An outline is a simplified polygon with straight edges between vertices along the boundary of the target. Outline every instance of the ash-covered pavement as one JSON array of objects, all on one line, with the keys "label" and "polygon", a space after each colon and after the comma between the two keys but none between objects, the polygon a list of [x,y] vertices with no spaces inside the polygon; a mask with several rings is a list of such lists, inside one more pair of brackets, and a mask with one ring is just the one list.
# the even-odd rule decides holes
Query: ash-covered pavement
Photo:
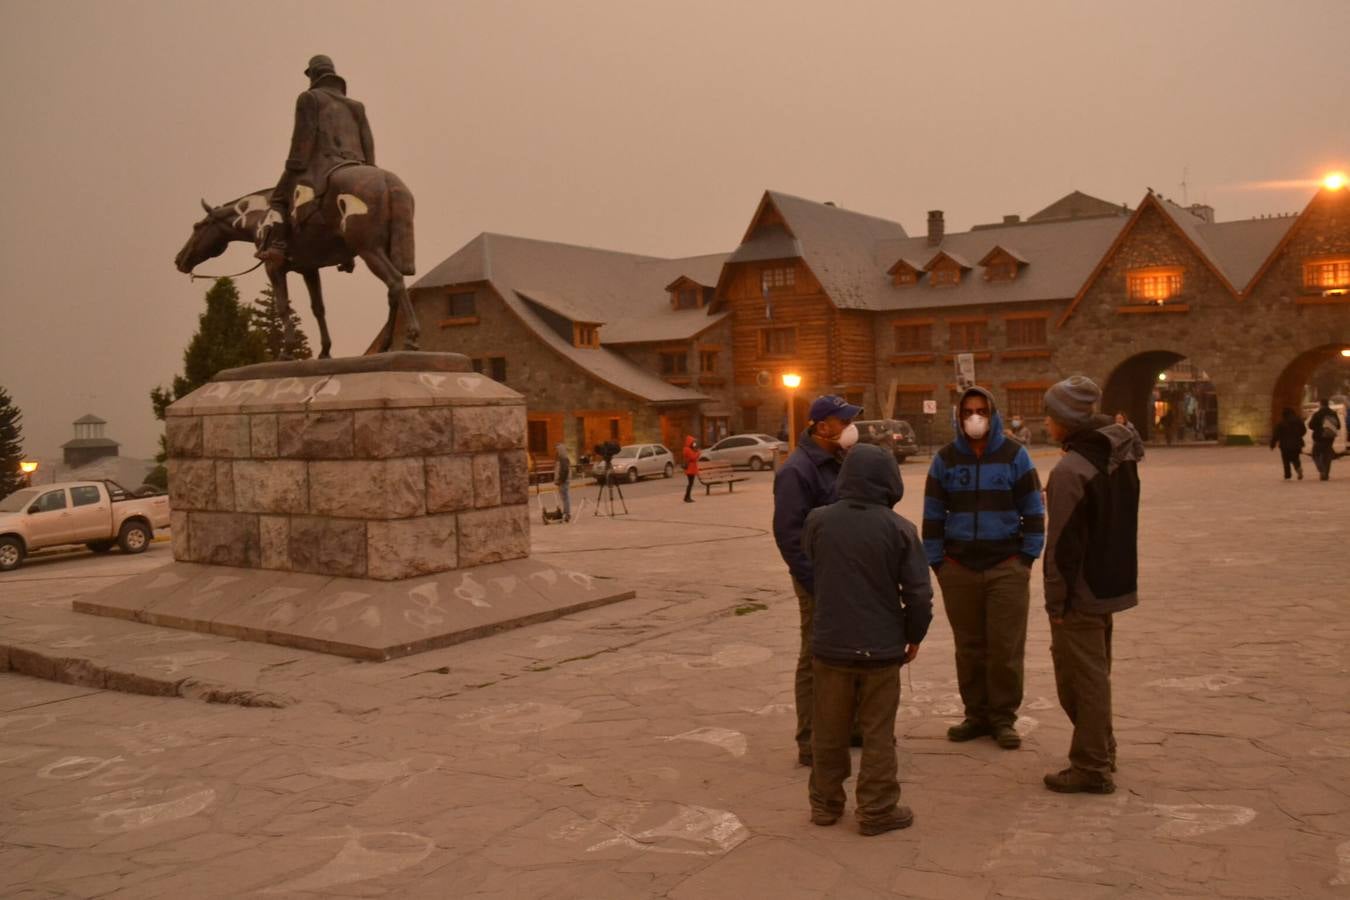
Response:
[{"label": "ash-covered pavement", "polygon": [[[917,818],[912,829],[864,839],[847,818],[831,829],[809,824],[804,769],[795,766],[791,683],[797,645],[797,608],[769,533],[769,475],[684,505],[680,479],[627,487],[628,516],[593,517],[592,488],[575,525],[535,527],[534,552],[540,559],[637,587],[638,599],[396,662],[367,663],[75,614],[70,599],[171,560],[167,544],[138,557],[76,555],[40,560],[0,577],[0,661],[82,685],[0,673],[0,895],[7,897],[170,897],[311,896],[628,898],[865,897],[1350,897],[1350,467],[1338,466],[1331,482],[1281,482],[1277,457],[1263,449],[1153,449],[1143,467],[1141,607],[1117,617],[1114,687],[1120,767],[1112,797],[1051,795],[1039,779],[1062,766],[1070,732],[1057,704],[1035,571],[1021,751],[1002,752],[989,740],[953,745],[942,734],[959,717],[950,634],[940,610],[915,666],[904,676],[899,724],[902,789]],[[904,466],[908,493],[899,510],[917,518],[925,465]],[[1044,478],[1057,455],[1043,450],[1035,458]]]}]

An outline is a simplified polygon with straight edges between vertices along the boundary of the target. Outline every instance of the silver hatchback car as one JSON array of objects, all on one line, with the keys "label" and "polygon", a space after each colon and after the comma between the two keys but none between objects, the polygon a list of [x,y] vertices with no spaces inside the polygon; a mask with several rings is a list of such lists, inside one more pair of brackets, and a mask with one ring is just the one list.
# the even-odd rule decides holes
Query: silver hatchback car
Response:
[{"label": "silver hatchback car", "polygon": [[772,436],[763,434],[740,434],[727,437],[702,451],[699,456],[700,461],[730,462],[733,466],[746,466],[755,471],[774,467],[778,454],[787,450],[787,444]]},{"label": "silver hatchback car", "polygon": [[622,446],[612,459],[612,474],[615,479],[626,479],[630,484],[644,477],[657,476],[668,478],[673,475],[675,467],[674,456],[667,447],[657,444],[637,444]]}]

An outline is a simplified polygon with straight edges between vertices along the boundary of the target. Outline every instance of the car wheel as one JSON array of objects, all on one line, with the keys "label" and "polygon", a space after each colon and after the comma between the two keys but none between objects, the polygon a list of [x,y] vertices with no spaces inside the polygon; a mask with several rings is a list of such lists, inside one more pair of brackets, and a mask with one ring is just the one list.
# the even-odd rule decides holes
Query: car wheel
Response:
[{"label": "car wheel", "polygon": [[143,552],[147,549],[152,537],[147,526],[139,522],[127,522],[121,528],[117,542],[123,553],[134,554]]},{"label": "car wheel", "polygon": [[22,543],[15,537],[0,538],[0,571],[9,571],[15,569],[22,563],[24,556],[24,549]]},{"label": "car wheel", "polygon": [[749,462],[750,469],[757,472],[763,470],[765,466],[764,460],[757,456],[752,456]]},{"label": "car wheel", "polygon": [[95,541],[86,543],[88,549],[95,553],[105,553],[110,551],[115,545],[115,541]]},{"label": "car wheel", "polygon": [[627,471],[626,478],[629,484],[635,483],[639,480],[640,476],[636,466],[634,466]]},{"label": "car wheel", "polygon": [[665,466],[663,473],[663,477],[668,479],[672,477],[674,472],[674,468],[673,463],[668,462]]}]

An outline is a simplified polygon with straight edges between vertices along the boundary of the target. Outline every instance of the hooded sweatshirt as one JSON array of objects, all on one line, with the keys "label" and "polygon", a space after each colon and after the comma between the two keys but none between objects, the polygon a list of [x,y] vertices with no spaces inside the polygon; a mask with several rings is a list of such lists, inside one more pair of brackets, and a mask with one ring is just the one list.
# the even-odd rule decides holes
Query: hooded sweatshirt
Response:
[{"label": "hooded sweatshirt", "polygon": [[1005,439],[1001,417],[989,391],[976,387],[965,391],[962,400],[974,393],[986,398],[992,415],[984,452],[977,457],[961,426],[958,412],[954,417],[955,440],[938,451],[931,464],[925,488],[923,536],[928,563],[937,568],[948,556],[967,568],[983,572],[1016,555],[1029,566],[1041,553],[1044,545],[1045,513],[1038,474],[1024,445]]},{"label": "hooded sweatshirt", "polygon": [[1272,436],[1270,445],[1272,449],[1278,445],[1283,452],[1291,454],[1297,454],[1302,451],[1304,444],[1304,437],[1308,429],[1300,418],[1291,409],[1285,408],[1281,420],[1277,425]]},{"label": "hooded sweatshirt", "polygon": [[1070,609],[1096,614],[1119,612],[1137,605],[1137,539],[1139,484],[1133,438],[1128,428],[1099,416],[1105,427],[1090,427],[1071,434],[1063,445],[1066,453],[1051,472],[1047,485],[1049,526],[1044,567],[1046,608],[1051,617],[1060,618]]},{"label": "hooded sweatshirt", "polygon": [[682,456],[685,475],[695,475],[699,472],[698,459],[698,452],[695,446],[695,438],[691,435],[686,435],[684,441]]},{"label": "hooded sweatshirt", "polygon": [[932,618],[932,588],[916,527],[891,509],[903,496],[901,476],[893,455],[878,447],[861,443],[850,450],[839,473],[839,501],[809,512],[802,535],[802,547],[814,567],[816,609],[813,621],[812,653],[826,661],[847,664],[890,664],[902,659],[907,644],[918,645],[925,636]]}]

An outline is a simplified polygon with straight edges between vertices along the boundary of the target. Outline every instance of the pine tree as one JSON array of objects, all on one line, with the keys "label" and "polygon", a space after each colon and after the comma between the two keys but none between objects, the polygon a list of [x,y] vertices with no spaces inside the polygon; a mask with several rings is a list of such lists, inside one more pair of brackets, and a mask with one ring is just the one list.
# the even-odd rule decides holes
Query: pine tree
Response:
[{"label": "pine tree", "polygon": [[[273,360],[282,358],[284,339],[284,319],[278,308],[274,291],[268,286],[248,309],[252,328],[259,336],[268,359]],[[306,335],[302,328],[300,318],[292,306],[288,315],[293,331],[293,337],[287,348],[291,359],[310,359],[313,354]]]},{"label": "pine tree", "polygon": [[[219,278],[205,294],[206,309],[199,318],[199,326],[184,352],[184,374],[174,376],[170,389],[158,385],[149,392],[156,419],[164,420],[168,406],[205,384],[221,370],[267,361],[268,357],[261,336],[253,328],[251,310],[240,303],[238,291],[231,278]],[[155,459],[162,465],[167,458],[167,448],[161,435],[160,450]],[[150,478],[162,478],[163,474],[157,469]]]},{"label": "pine tree", "polygon": [[23,457],[22,444],[22,413],[13,403],[10,396],[4,388],[0,385],[0,498],[7,496],[24,484],[25,476],[21,473],[19,464]]}]

